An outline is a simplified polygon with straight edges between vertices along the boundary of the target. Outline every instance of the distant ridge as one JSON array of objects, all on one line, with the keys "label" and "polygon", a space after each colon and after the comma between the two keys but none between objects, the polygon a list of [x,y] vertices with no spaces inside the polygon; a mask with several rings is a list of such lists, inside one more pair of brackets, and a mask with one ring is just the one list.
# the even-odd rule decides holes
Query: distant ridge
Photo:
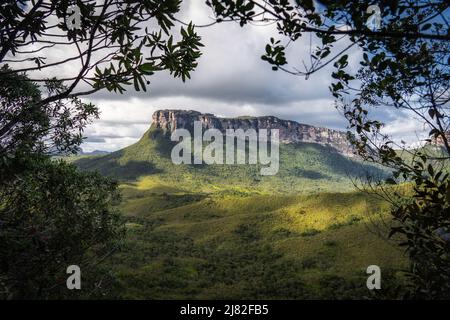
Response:
[{"label": "distant ridge", "polygon": [[77,153],[80,155],[106,155],[110,153],[110,152],[102,150],[94,150],[90,152],[86,152],[82,149],[80,147],[80,151]]},{"label": "distant ridge", "polygon": [[280,141],[285,144],[302,142],[319,144],[333,147],[340,153],[349,156],[353,156],[353,151],[347,139],[347,135],[345,132],[303,124],[290,120],[283,120],[273,116],[264,116],[256,117],[246,116],[231,118],[222,118],[209,113],[202,113],[192,110],[167,109],[154,112],[152,119],[152,127],[156,129],[160,129],[166,132],[171,132],[177,128],[192,129],[194,121],[201,121],[204,129],[208,129],[215,128],[225,133],[225,129],[242,129],[246,130],[251,128],[257,131],[260,129],[279,129],[280,135]]}]

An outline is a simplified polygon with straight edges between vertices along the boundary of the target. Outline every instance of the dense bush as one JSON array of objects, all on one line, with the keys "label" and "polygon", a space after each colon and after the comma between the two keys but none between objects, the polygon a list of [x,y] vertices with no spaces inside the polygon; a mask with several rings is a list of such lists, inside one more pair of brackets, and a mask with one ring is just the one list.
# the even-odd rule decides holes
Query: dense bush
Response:
[{"label": "dense bush", "polygon": [[2,185],[0,191],[0,223],[1,227],[0,240],[0,271],[2,283],[1,292],[4,298],[45,298],[65,296],[68,292],[66,285],[66,267],[72,264],[79,265],[88,275],[92,270],[91,265],[95,263],[99,257],[108,253],[115,246],[111,243],[122,231],[119,216],[112,207],[118,199],[115,183],[96,174],[79,173],[74,166],[59,162],[53,162],[46,158],[35,158],[32,166],[7,184]]}]

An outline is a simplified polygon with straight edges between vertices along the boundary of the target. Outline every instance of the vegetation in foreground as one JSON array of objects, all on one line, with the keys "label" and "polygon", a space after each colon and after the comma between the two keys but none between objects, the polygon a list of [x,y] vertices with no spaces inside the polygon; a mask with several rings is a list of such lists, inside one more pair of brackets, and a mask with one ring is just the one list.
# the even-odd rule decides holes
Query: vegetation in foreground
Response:
[{"label": "vegetation in foreground", "polygon": [[375,227],[388,208],[386,203],[359,193],[326,193],[300,196],[262,195],[245,196],[217,194],[191,193],[171,187],[147,177],[134,184],[121,185],[124,201],[120,209],[125,215],[127,236],[121,251],[113,255],[103,267],[111,271],[116,277],[110,293],[112,297],[130,299],[292,299],[321,298],[332,299],[373,297],[373,293],[366,288],[366,268],[374,263],[382,268],[382,288],[377,297],[388,297],[403,280],[399,270],[406,267],[406,259],[394,242],[385,240],[378,235]]}]

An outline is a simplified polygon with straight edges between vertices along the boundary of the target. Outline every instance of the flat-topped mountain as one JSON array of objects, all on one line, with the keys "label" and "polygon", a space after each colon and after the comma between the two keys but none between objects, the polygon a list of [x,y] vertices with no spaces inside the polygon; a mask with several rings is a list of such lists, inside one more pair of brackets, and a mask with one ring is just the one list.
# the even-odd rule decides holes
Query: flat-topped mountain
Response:
[{"label": "flat-topped mountain", "polygon": [[213,114],[200,112],[191,110],[166,110],[155,111],[152,117],[152,127],[169,133],[178,128],[192,129],[194,121],[201,121],[204,129],[216,128],[224,133],[226,129],[254,129],[257,131],[260,129],[279,129],[280,143],[296,143],[300,142],[313,143],[324,145],[331,146],[341,153],[349,156],[353,155],[352,150],[348,142],[346,133],[340,131],[303,124],[290,120],[285,120],[272,116],[251,117],[247,116],[243,117],[227,118],[218,117]]},{"label": "flat-topped mountain", "polygon": [[[179,189],[209,192],[220,190],[242,193],[253,192],[308,193],[321,191],[352,190],[354,178],[369,176],[381,177],[385,174],[384,170],[362,162],[356,157],[351,158],[345,155],[348,147],[345,134],[338,131],[315,127],[272,117],[252,117],[222,118],[194,111],[172,110],[162,110],[154,113],[152,125],[135,144],[103,156],[84,157],[75,162],[82,170],[97,171],[104,175],[132,183],[150,178]],[[170,133],[177,128],[191,129],[195,121],[201,121],[206,129],[215,128],[223,131],[227,129],[279,129],[282,142],[279,148],[279,170],[276,175],[270,176],[260,175],[262,164],[215,164],[211,165],[201,164],[173,164],[170,153],[177,142],[170,141]]]}]

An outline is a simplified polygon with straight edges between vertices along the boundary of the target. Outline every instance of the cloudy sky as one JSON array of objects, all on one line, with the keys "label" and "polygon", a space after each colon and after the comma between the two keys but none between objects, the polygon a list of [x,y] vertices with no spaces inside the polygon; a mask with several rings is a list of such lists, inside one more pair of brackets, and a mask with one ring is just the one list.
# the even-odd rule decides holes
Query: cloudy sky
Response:
[{"label": "cloudy sky", "polygon": [[[105,92],[99,92],[84,100],[95,103],[101,111],[101,117],[85,129],[86,140],[82,147],[85,151],[100,150],[113,151],[134,143],[150,126],[152,113],[159,109],[190,109],[228,117],[247,115],[255,116],[272,115],[313,125],[345,130],[346,121],[333,106],[333,100],[329,90],[331,68],[325,68],[308,79],[293,76],[283,72],[274,72],[268,64],[260,59],[269,38],[276,35],[274,26],[264,27],[249,26],[242,28],[233,23],[223,23],[210,27],[197,29],[205,46],[198,68],[192,75],[192,79],[184,83],[179,79],[174,79],[166,73],[160,73],[150,78],[151,84],[147,92],[135,92],[131,86],[123,95]],[[177,17],[183,21],[192,21],[199,25],[212,22],[211,10],[202,1],[184,1],[182,12]],[[386,131],[399,135],[411,134],[417,127],[417,123],[410,117],[383,112],[379,114],[387,124]],[[289,48],[288,57],[300,65],[303,59],[308,60],[310,37],[306,36]],[[356,49],[350,53],[350,60],[355,66],[360,54]]]}]

